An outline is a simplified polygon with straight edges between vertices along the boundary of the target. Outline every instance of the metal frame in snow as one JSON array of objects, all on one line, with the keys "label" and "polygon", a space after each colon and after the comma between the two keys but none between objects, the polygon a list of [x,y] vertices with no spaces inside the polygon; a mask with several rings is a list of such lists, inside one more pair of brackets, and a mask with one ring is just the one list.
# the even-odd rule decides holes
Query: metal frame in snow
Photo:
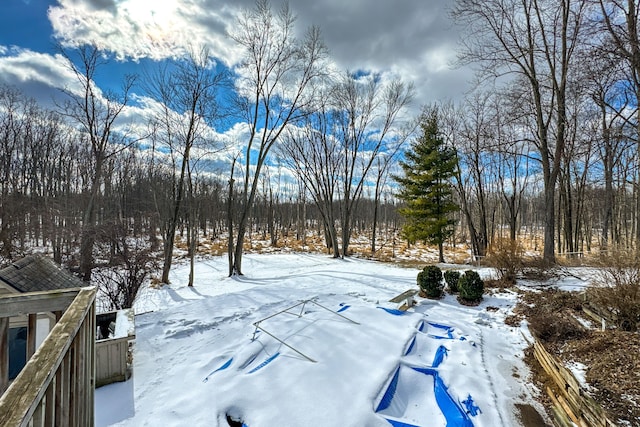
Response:
[{"label": "metal frame in snow", "polygon": [[[299,351],[261,326],[261,323],[267,320],[284,313],[297,316],[299,319],[303,315],[305,306],[310,303],[315,305],[321,308],[354,324],[359,325],[359,323],[343,315],[325,307],[312,299],[307,299],[296,304],[262,319],[253,323],[255,329],[252,337],[252,341],[256,339],[256,335],[259,330],[265,333],[311,362],[316,363],[317,361]],[[297,307],[301,306],[300,312],[296,314],[288,311]]]}]

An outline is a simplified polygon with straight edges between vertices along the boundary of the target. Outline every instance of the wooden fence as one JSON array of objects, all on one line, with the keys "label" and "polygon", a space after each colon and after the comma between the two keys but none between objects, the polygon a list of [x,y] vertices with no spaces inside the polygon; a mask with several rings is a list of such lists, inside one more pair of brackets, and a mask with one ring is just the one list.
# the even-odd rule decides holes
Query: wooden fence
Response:
[{"label": "wooden fence", "polygon": [[552,380],[555,387],[548,387],[547,392],[554,403],[553,412],[557,424],[562,427],[570,427],[574,425],[581,427],[616,427],[614,423],[608,419],[603,409],[581,386],[573,374],[556,358],[548,352],[540,342],[536,339],[533,346],[535,357]]},{"label": "wooden fence", "polygon": [[[58,321],[45,340],[29,360],[18,376],[0,398],[0,426],[15,427],[69,426],[74,427],[90,427],[94,425],[95,347],[95,288],[83,288],[72,290],[29,293],[0,297],[0,329],[9,322],[7,317],[44,312],[57,312]],[[1,347],[6,349],[6,333],[0,332]]]},{"label": "wooden fence", "polygon": [[127,359],[130,337],[103,340],[96,342],[96,387],[99,387],[116,382],[127,381]]},{"label": "wooden fence", "polygon": [[[129,348],[129,344],[131,340],[135,339],[135,334],[134,313],[132,309],[124,309],[122,310],[98,314],[96,319],[101,337],[97,340],[95,349],[96,359],[96,387],[100,387],[106,385],[116,382],[126,381],[129,376],[128,364]],[[113,330],[108,329],[110,325],[113,325]]]}]

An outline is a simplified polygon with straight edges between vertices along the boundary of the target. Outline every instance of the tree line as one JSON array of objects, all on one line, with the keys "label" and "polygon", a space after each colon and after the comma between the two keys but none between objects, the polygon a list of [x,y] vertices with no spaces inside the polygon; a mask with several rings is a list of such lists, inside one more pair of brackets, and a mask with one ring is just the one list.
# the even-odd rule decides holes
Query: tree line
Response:
[{"label": "tree line", "polygon": [[488,0],[458,0],[452,10],[452,17],[467,29],[459,54],[459,61],[477,66],[478,89],[461,104],[449,109],[443,124],[452,143],[457,146],[463,169],[457,184],[471,189],[461,201],[471,240],[477,253],[482,256],[486,250],[488,221],[499,206],[506,211],[512,240],[524,222],[523,198],[543,197],[544,260],[554,262],[556,252],[571,253],[590,250],[595,243],[603,250],[613,246],[625,250],[636,249],[640,235],[638,210],[639,204],[638,137],[640,133],[640,100],[638,16],[639,2],[631,0],[624,2],[605,0]]}]

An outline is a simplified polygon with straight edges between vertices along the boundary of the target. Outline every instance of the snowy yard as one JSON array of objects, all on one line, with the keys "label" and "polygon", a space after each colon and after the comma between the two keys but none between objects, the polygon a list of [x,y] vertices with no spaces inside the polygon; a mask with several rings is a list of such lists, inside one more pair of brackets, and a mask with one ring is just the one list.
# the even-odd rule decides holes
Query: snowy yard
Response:
[{"label": "snowy yard", "polygon": [[[450,295],[439,301],[418,299],[417,307],[400,316],[389,299],[415,286],[418,270],[354,259],[338,260],[319,255],[247,255],[244,261],[245,277],[226,278],[226,258],[206,258],[197,263],[195,287],[186,287],[188,271],[185,265],[174,268],[171,286],[143,290],[137,303],[133,379],[96,390],[96,426],[228,426],[227,416],[244,422],[248,427],[273,426],[457,426],[521,426],[515,404],[531,404],[538,408],[523,357],[526,331],[503,324],[515,304],[516,295],[510,291],[486,296],[480,307],[463,307]],[[263,321],[257,334],[252,324],[306,300],[314,300]],[[490,270],[479,270],[487,278]]]}]

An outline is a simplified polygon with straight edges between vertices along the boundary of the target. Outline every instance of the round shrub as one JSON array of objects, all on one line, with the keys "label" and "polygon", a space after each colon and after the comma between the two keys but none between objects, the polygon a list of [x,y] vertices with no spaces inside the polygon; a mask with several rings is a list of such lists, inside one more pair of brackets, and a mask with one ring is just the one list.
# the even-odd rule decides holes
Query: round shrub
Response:
[{"label": "round shrub", "polygon": [[432,265],[431,266],[427,266],[417,275],[417,284],[426,296],[428,298],[439,298],[442,296],[444,287],[442,271],[439,267]]},{"label": "round shrub", "polygon": [[484,283],[477,272],[472,270],[467,270],[463,276],[460,279],[458,283],[459,295],[459,299],[464,303],[472,303],[470,304],[481,302],[484,290]]},{"label": "round shrub", "polygon": [[444,278],[448,286],[450,292],[453,293],[457,293],[458,291],[458,283],[461,275],[459,271],[453,270],[448,270],[444,272]]}]

